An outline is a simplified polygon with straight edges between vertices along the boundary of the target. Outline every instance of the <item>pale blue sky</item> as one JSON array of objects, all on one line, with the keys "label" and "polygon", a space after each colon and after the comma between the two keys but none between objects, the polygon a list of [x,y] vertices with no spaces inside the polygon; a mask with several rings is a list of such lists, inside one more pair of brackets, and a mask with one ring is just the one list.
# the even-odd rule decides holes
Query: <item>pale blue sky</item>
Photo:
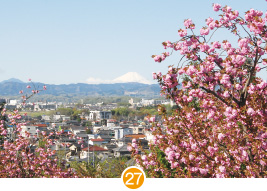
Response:
[{"label": "pale blue sky", "polygon": [[[166,40],[176,41],[179,37],[176,31],[182,27],[184,19],[191,18],[199,28],[205,25],[205,18],[216,16],[212,9],[212,2],[228,5],[240,11],[241,15],[250,8],[266,11],[267,4],[265,0],[221,0],[217,1],[205,0],[191,0],[187,1],[173,0],[52,0],[0,0],[0,81],[14,77],[24,81],[31,77],[34,81],[53,84],[64,84],[84,82],[89,78],[96,78],[104,80],[111,80],[128,72],[137,72],[152,82],[152,72],[166,71],[168,65],[175,64],[178,58],[178,54],[162,63],[155,63],[151,57],[152,54],[159,54],[164,51],[161,43]],[[222,35],[226,40],[228,36]]]}]

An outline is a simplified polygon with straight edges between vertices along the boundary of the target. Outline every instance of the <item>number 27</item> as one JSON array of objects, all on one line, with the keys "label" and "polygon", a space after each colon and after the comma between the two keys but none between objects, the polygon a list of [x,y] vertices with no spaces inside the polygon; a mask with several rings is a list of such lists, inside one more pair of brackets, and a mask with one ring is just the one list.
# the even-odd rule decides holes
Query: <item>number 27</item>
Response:
[{"label": "number 27", "polygon": [[134,175],[138,175],[139,175],[139,176],[137,180],[136,185],[140,184],[139,183],[139,180],[142,175],[142,173],[132,173],[130,172],[126,174],[126,176],[127,178],[129,174],[131,177],[127,180],[125,184],[128,185],[134,185],[134,183],[133,182],[129,182],[133,179]]}]

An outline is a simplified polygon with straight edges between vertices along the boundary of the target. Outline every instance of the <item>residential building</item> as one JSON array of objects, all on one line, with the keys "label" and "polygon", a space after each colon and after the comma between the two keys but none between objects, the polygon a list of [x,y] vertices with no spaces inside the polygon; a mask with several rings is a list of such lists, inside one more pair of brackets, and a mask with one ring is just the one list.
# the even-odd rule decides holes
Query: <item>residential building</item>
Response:
[{"label": "residential building", "polygon": [[90,111],[90,112],[89,116],[86,116],[85,119],[88,120],[95,120],[93,121],[97,120],[110,119],[112,115],[111,116],[111,111]]},{"label": "residential building", "polygon": [[101,145],[106,141],[103,139],[90,139],[89,141],[89,145]]},{"label": "residential building", "polygon": [[21,132],[21,136],[24,137],[28,137],[26,131],[27,132],[28,132],[30,136],[29,137],[30,138],[34,138],[34,136],[37,136],[37,127],[35,126],[21,126],[21,130],[22,128]]},{"label": "residential building", "polygon": [[144,134],[145,132],[145,128],[141,125],[139,126],[132,126],[128,127],[133,129],[133,134]]},{"label": "residential building", "polygon": [[90,146],[89,145],[89,150],[88,147],[82,149],[80,154],[80,158],[83,159],[88,158],[90,156],[95,155],[99,158],[104,158],[102,157],[108,156],[108,150],[102,147],[94,145]]},{"label": "residential building", "polygon": [[126,135],[131,134],[133,134],[133,129],[131,128],[119,128],[121,129],[117,129],[113,130],[115,131],[115,137],[113,137],[117,140],[122,138]]},{"label": "residential building", "polygon": [[[132,153],[127,149],[128,144],[127,146],[126,144],[124,145],[120,147],[118,147],[113,149],[114,157],[117,157],[126,156],[130,157]],[[138,151],[139,155],[141,152],[142,151]]]}]

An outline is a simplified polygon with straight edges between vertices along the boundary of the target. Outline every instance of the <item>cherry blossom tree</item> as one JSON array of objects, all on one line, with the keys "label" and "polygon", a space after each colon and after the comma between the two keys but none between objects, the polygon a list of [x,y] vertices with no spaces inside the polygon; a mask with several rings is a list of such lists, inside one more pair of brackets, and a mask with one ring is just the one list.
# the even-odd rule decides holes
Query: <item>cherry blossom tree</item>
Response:
[{"label": "cherry blossom tree", "polygon": [[[219,178],[228,177],[267,177],[267,90],[267,82],[258,76],[258,72],[264,73],[267,63],[266,53],[267,27],[266,28],[267,13],[252,9],[245,12],[244,17],[240,16],[238,11],[228,6],[223,7],[218,4],[213,4],[213,10],[220,13],[218,18],[206,18],[206,25],[199,32],[195,31],[195,23],[190,19],[185,19],[184,28],[177,31],[181,39],[175,42],[166,41],[162,43],[165,49],[170,49],[172,53],[166,52],[159,55],[153,55],[155,62],[161,62],[171,55],[178,51],[181,56],[178,66],[170,65],[166,75],[154,72],[153,77],[160,83],[162,95],[174,102],[178,108],[172,115],[167,115],[164,107],[159,106],[158,111],[162,119],[162,123],[155,121],[154,116],[149,119],[153,125],[151,129],[154,136],[153,141],[150,145],[151,153],[144,151],[143,155],[137,155],[138,143],[134,140],[129,148],[133,153],[137,163],[142,167],[150,177],[215,177]],[[213,39],[217,30],[225,30],[224,38],[228,38],[222,41]]]},{"label": "cherry blossom tree", "polygon": [[[0,115],[2,119],[3,116],[7,116],[7,120],[2,120],[0,122],[0,133],[3,144],[0,145],[0,177],[7,178],[27,178],[46,177],[50,178],[57,177],[67,178],[68,177],[77,177],[76,173],[70,168],[65,168],[64,163],[59,162],[57,157],[52,157],[55,156],[55,151],[50,150],[50,146],[54,143],[48,138],[54,134],[58,136],[64,132],[52,132],[48,135],[46,135],[46,132],[39,132],[37,136],[33,139],[30,138],[30,134],[26,131],[26,137],[21,135],[21,127],[24,123],[20,122],[22,117],[17,110],[16,110],[11,113],[7,114],[5,109],[2,106]],[[31,92],[28,96],[24,95],[22,97],[24,103],[31,97],[36,94],[43,90],[47,90],[45,85],[42,90],[38,90],[32,82],[33,87]],[[15,135],[14,139],[7,138],[7,122],[12,125],[14,129],[13,134]],[[33,143],[37,145],[36,149],[33,152],[32,150]],[[31,89],[30,84],[26,88]],[[19,92],[23,95],[23,90]],[[29,79],[30,83],[32,81]]]}]

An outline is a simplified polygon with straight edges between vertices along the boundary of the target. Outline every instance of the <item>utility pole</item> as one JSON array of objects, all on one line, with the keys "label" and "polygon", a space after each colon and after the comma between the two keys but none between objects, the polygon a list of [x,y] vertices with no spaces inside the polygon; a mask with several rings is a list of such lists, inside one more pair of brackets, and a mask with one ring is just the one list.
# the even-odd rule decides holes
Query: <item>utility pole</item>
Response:
[{"label": "utility pole", "polygon": [[95,163],[94,158],[95,157],[94,154],[94,144],[93,146],[93,167],[95,167]]},{"label": "utility pole", "polygon": [[88,166],[90,161],[89,156],[90,158],[89,151],[89,138],[88,141]]}]

